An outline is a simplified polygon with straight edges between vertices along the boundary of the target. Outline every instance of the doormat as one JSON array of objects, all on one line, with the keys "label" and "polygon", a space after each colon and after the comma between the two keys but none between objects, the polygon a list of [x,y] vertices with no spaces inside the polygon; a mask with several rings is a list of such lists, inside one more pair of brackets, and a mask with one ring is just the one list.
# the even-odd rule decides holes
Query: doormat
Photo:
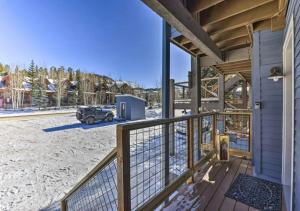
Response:
[{"label": "doormat", "polygon": [[239,175],[226,193],[225,196],[235,200],[243,203],[251,207],[261,210],[265,210],[280,211],[281,209],[281,200],[282,188],[281,184],[276,183],[261,179],[251,176],[243,174],[239,174]]}]

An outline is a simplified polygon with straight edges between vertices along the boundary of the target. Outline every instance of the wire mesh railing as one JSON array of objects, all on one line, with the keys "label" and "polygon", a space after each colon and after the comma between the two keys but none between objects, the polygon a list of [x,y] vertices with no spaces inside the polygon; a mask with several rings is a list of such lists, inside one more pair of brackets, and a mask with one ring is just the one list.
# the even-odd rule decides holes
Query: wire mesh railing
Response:
[{"label": "wire mesh railing", "polygon": [[[129,166],[130,170],[131,210],[135,210],[145,203],[150,198],[159,193],[165,186],[165,185],[174,180],[187,170],[187,159],[188,155],[187,150],[187,120],[179,121],[152,126],[146,127],[139,129],[133,129],[129,131],[130,162]],[[169,142],[167,144],[165,140],[168,137]]]},{"label": "wire mesh railing", "polygon": [[229,150],[235,150],[243,153],[247,153],[251,152],[251,131],[250,133],[251,114],[242,112],[224,112],[222,113],[205,113],[197,115],[177,117],[170,119],[163,119],[135,122],[123,124],[117,126],[117,148],[113,151],[71,190],[62,200],[62,210],[135,210],[152,209],[165,201],[170,199],[171,194],[181,185],[193,178],[194,173],[209,159],[215,154],[217,142],[216,141],[218,135],[228,135],[230,138]]},{"label": "wire mesh railing", "polygon": [[[118,125],[118,141],[117,145],[118,153],[118,160],[120,169],[118,178],[119,186],[119,206],[124,210],[136,210],[140,209],[148,202],[150,198],[154,198],[162,192],[169,185],[186,176],[187,172],[194,170],[194,164],[201,160],[202,156],[202,139],[200,128],[201,122],[205,122],[202,118],[207,116],[204,115],[186,116],[170,119],[154,120]],[[213,115],[209,116],[211,123],[210,133],[213,136],[214,120]],[[210,152],[213,150],[213,137],[210,137],[209,143],[206,145],[211,145]],[[130,190],[129,194],[124,195],[122,191]],[[208,153],[209,148],[204,152]],[[125,178],[124,174],[128,175]]]},{"label": "wire mesh railing", "polygon": [[220,135],[225,135],[229,136],[229,147],[232,152],[237,152],[244,153],[249,155],[251,151],[252,144],[251,139],[251,113],[247,112],[224,112],[222,113],[216,114],[217,122],[217,134]]},{"label": "wire mesh railing", "polygon": [[106,211],[114,210],[118,210],[117,195],[117,165],[116,148],[103,160],[85,177],[62,199],[61,208],[62,211],[66,210],[79,211],[108,210]]}]

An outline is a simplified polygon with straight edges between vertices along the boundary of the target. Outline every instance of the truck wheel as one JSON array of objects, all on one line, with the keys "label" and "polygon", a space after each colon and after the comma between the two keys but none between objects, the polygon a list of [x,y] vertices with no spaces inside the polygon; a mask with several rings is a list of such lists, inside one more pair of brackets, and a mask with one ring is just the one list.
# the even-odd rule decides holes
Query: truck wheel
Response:
[{"label": "truck wheel", "polygon": [[91,117],[87,118],[87,120],[85,122],[89,125],[95,124],[95,118]]},{"label": "truck wheel", "polygon": [[113,117],[114,116],[111,115],[107,116],[106,120],[109,122],[112,122],[113,121]]}]

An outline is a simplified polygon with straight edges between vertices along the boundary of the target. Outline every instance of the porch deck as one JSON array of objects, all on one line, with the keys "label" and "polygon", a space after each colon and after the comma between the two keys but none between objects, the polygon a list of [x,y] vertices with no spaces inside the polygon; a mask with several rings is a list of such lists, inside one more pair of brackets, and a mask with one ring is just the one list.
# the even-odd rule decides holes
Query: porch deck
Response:
[{"label": "porch deck", "polygon": [[206,166],[202,171],[207,173],[198,173],[195,178],[195,182],[189,185],[185,185],[178,190],[178,193],[175,198],[163,209],[167,211],[176,210],[201,210],[214,211],[218,210],[223,211],[253,211],[258,210],[254,208],[232,199],[225,197],[225,194],[231,185],[240,173],[245,174],[252,175],[252,165],[250,160],[246,160],[238,158],[233,158],[228,162],[213,162],[210,166]]}]

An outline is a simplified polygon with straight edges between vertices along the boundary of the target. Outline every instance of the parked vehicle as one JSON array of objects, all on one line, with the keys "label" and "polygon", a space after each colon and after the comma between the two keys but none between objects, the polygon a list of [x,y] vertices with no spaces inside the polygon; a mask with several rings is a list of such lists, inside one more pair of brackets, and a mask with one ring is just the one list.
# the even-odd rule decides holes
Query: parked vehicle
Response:
[{"label": "parked vehicle", "polygon": [[81,123],[85,123],[91,125],[91,124],[95,124],[98,121],[107,121],[112,122],[114,117],[114,115],[112,111],[107,109],[103,109],[100,107],[81,107],[77,109],[76,117]]}]

